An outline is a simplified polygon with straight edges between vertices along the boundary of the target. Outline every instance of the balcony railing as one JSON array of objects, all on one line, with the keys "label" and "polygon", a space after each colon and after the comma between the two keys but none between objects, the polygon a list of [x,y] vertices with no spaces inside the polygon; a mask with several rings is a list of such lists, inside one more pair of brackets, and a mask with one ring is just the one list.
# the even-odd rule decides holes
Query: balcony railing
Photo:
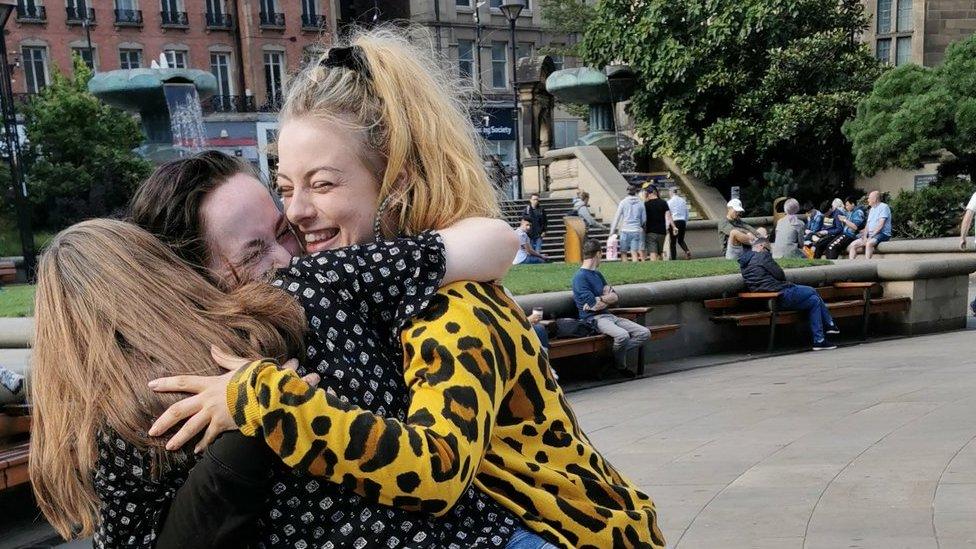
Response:
[{"label": "balcony railing", "polygon": [[254,96],[238,95],[216,95],[202,102],[204,112],[208,114],[215,113],[252,112],[257,112]]},{"label": "balcony railing", "polygon": [[260,16],[260,25],[262,28],[285,29],[285,13],[272,13],[261,11]]},{"label": "balcony railing", "polygon": [[82,24],[87,20],[90,25],[95,23],[95,10],[92,8],[86,8],[66,7],[67,23],[75,25]]},{"label": "balcony railing", "polygon": [[18,5],[16,12],[16,21],[22,23],[43,23],[47,19],[45,6],[32,6]]},{"label": "balcony railing", "polygon": [[141,10],[121,9],[114,9],[115,20],[115,24],[119,26],[143,26],[143,15]]},{"label": "balcony railing", "polygon": [[189,26],[187,13],[182,11],[161,11],[161,23],[163,27],[185,28]]},{"label": "balcony railing", "polygon": [[233,26],[233,20],[231,14],[221,13],[216,13],[208,12],[205,15],[207,29],[231,29]]},{"label": "balcony railing", "polygon": [[327,23],[327,19],[324,15],[310,14],[306,14],[302,13],[302,29],[305,30],[317,31],[326,27]]},{"label": "balcony railing", "polygon": [[273,95],[269,95],[266,102],[260,106],[260,112],[279,112],[283,103],[283,99],[280,93]]}]

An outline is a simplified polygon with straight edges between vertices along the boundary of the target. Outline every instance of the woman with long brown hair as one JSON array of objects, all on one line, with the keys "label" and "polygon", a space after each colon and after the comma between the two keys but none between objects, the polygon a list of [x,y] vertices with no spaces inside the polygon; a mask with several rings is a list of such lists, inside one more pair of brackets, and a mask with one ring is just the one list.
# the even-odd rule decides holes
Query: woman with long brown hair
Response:
[{"label": "woman with long brown hair", "polygon": [[139,453],[146,458],[134,477],[143,481],[144,503],[155,509],[148,520],[161,520],[166,507],[157,503],[173,497],[195,460],[192,452],[165,452],[164,441],[146,434],[154,418],[177,399],[149,391],[147,381],[167,373],[218,374],[209,354],[213,343],[251,357],[272,356],[283,360],[300,352],[305,323],[301,308],[287,294],[262,282],[249,282],[229,292],[219,290],[146,231],[120,220],[91,220],[74,225],[55,236],[39,263],[35,314],[36,321],[30,387],[33,416],[29,471],[38,503],[51,524],[64,537],[95,534],[97,543],[112,546],[133,544],[128,534],[146,526],[102,519],[103,501],[111,500],[127,481],[108,463],[99,462],[100,452]]}]

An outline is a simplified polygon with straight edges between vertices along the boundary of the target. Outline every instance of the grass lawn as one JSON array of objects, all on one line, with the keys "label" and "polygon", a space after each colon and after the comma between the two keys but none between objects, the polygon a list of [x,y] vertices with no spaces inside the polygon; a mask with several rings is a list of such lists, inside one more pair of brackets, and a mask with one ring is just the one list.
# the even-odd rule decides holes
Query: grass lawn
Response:
[{"label": "grass lawn", "polygon": [[0,288],[0,317],[24,317],[31,316],[33,312],[34,292],[35,289],[33,285],[13,285]]},{"label": "grass lawn", "polygon": [[[722,258],[711,258],[686,261],[665,261],[636,263],[628,263],[614,262],[601,264],[600,269],[610,284],[617,285],[649,282],[739,273],[738,263]],[[516,295],[571,290],[571,279],[580,266],[574,264],[555,263],[540,265],[515,265],[504,279],[504,285]],[[830,264],[828,260],[781,259],[776,261],[784,268],[794,268]]]},{"label": "grass lawn", "polygon": [[[738,265],[733,261],[715,258],[684,261],[647,262],[635,264],[615,262],[602,264],[600,269],[611,284],[616,285],[739,273]],[[514,266],[504,280],[504,285],[517,295],[567,290],[571,289],[571,279],[580,266],[566,263],[554,263],[542,265],[526,265]],[[0,293],[0,317],[19,317],[30,316],[33,311],[34,286],[28,285],[4,286]],[[798,268],[831,263],[825,260],[782,259],[776,261],[785,268]]]}]

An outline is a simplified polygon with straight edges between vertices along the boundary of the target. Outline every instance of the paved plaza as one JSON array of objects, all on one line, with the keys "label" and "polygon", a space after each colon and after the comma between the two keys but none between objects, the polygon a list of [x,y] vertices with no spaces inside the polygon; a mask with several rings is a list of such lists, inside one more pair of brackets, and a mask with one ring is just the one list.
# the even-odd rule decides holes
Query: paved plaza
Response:
[{"label": "paved plaza", "polygon": [[655,499],[669,546],[677,548],[913,548],[976,547],[976,366],[974,332],[968,331],[858,345],[829,352],[789,355],[692,370],[574,393],[570,396],[586,432],[607,457]]}]

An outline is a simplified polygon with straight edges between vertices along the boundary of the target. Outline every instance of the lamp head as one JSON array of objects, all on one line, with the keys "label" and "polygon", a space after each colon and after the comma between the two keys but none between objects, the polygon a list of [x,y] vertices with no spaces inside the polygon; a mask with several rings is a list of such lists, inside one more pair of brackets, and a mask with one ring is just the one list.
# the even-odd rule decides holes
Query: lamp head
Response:
[{"label": "lamp head", "polygon": [[521,0],[506,0],[499,8],[505,16],[508,21],[512,22],[516,21],[525,6]]}]

